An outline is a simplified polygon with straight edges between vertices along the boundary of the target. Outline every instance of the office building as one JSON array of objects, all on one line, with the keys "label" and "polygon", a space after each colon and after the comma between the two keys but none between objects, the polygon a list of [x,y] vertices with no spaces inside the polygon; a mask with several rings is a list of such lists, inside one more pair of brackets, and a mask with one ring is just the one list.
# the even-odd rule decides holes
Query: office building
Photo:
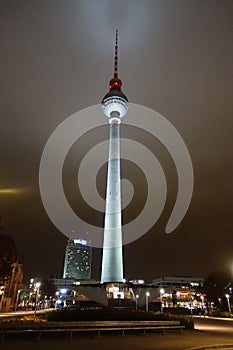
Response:
[{"label": "office building", "polygon": [[67,244],[65,253],[65,257],[63,274],[63,278],[69,278],[81,280],[90,280],[91,276],[92,249],[86,240],[80,239],[73,239],[75,240],[70,239]]}]

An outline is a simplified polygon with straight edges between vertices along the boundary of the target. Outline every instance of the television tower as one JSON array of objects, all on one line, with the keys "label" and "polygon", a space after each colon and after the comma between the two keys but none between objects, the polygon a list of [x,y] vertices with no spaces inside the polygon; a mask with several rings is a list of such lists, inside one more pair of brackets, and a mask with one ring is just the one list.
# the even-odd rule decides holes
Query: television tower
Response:
[{"label": "television tower", "polygon": [[128,107],[128,100],[121,90],[122,82],[118,76],[118,30],[116,27],[115,55],[114,58],[114,75],[109,84],[109,92],[104,97],[102,101],[102,106],[104,113],[109,119],[110,128],[109,149],[108,165],[106,194],[105,215],[104,232],[103,251],[102,262],[101,283],[116,282],[123,282],[123,265],[122,242],[122,227],[121,204],[120,151],[120,126],[121,120],[126,114]]}]

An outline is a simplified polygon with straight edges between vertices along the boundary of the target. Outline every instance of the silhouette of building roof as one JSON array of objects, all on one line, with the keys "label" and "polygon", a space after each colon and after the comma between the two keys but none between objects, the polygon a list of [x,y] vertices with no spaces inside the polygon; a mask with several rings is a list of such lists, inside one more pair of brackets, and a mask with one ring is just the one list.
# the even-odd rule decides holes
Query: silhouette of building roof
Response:
[{"label": "silhouette of building roof", "polygon": [[17,250],[14,239],[13,237],[1,234],[0,235],[0,258],[5,258],[11,263],[18,262],[22,262],[22,258]]}]

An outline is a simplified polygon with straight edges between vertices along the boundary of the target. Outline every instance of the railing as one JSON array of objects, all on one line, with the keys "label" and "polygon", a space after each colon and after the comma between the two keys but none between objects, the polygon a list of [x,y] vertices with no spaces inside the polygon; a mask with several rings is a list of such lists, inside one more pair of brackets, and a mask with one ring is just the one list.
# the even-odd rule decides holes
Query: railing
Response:
[{"label": "railing", "polygon": [[0,327],[0,333],[3,342],[6,338],[6,336],[19,335],[27,335],[36,334],[37,339],[41,339],[42,334],[55,334],[53,333],[61,334],[68,333],[72,340],[73,335],[79,333],[95,333],[99,336],[104,333],[109,332],[120,332],[124,336],[126,332],[143,332],[144,334],[148,331],[160,331],[163,335],[167,331],[180,331],[185,327],[180,325],[180,321],[92,321],[90,322],[86,321],[81,322],[47,322],[28,326],[28,325],[13,326],[13,325],[5,327]]}]

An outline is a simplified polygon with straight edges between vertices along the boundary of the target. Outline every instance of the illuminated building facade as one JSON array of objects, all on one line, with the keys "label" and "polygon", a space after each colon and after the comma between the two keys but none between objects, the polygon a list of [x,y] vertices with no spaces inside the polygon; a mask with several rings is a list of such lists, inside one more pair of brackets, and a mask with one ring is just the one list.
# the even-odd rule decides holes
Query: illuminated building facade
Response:
[{"label": "illuminated building facade", "polygon": [[78,239],[72,240],[70,239],[67,244],[66,248],[64,266],[63,274],[63,278],[71,278],[81,280],[90,280],[91,276],[92,249],[85,240]]},{"label": "illuminated building facade", "polygon": [[126,114],[128,107],[128,100],[121,90],[122,82],[118,76],[118,31],[116,28],[116,33],[115,54],[114,59],[115,63],[114,70],[114,76],[109,83],[109,92],[104,97],[102,101],[102,106],[104,113],[109,119],[110,128],[109,149],[107,183],[106,194],[105,215],[104,230],[103,253],[102,260],[101,283],[118,282],[123,282],[123,264],[122,241],[122,228],[121,205],[121,192],[120,159],[120,125],[122,117]]}]

